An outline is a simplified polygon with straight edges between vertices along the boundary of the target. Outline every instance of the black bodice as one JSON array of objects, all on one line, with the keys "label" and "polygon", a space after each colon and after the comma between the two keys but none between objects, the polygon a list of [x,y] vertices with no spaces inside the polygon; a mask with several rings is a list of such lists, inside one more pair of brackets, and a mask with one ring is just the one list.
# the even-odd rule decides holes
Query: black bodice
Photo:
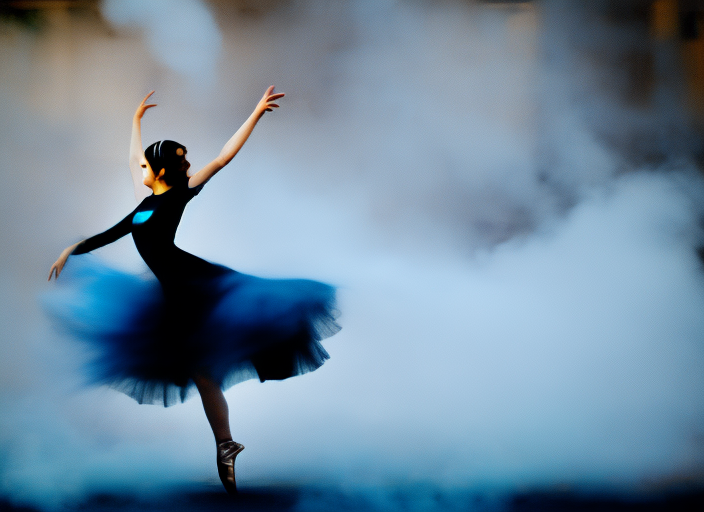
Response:
[{"label": "black bodice", "polygon": [[220,273],[220,266],[212,264],[177,247],[174,242],[176,232],[186,205],[201,190],[202,186],[191,188],[184,186],[172,188],[161,194],[148,196],[128,215],[116,225],[104,232],[87,239],[74,250],[72,254],[82,254],[111,243],[131,232],[138,251],[145,262],[163,285],[170,287],[196,278],[216,276]]}]

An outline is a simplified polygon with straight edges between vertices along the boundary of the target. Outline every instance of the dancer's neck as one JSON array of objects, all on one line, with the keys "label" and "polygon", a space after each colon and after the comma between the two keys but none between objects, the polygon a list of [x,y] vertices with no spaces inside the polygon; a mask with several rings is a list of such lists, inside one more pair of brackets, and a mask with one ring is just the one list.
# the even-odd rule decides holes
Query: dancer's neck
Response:
[{"label": "dancer's neck", "polygon": [[152,184],[151,188],[153,192],[154,195],[159,195],[164,193],[172,188],[173,187],[166,184],[166,183],[161,180],[157,180]]}]

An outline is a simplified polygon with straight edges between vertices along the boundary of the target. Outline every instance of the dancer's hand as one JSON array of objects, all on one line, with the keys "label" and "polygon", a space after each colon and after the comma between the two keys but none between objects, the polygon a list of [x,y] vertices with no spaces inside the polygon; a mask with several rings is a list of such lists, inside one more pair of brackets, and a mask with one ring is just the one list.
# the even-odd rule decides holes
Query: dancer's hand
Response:
[{"label": "dancer's hand", "polygon": [[54,274],[57,280],[61,272],[68,258],[68,254],[62,253],[55,263],[52,265],[48,279],[49,282]]},{"label": "dancer's hand", "polygon": [[225,145],[218,156],[212,161],[189,178],[188,187],[193,188],[205,183],[230,162],[239,151],[249,137],[258,121],[264,113],[280,106],[273,102],[285,95],[282,93],[273,94],[274,86],[273,85],[268,88],[252,113]]},{"label": "dancer's hand", "polygon": [[285,96],[285,93],[279,93],[273,94],[274,87],[272,84],[266,91],[256,107],[256,111],[261,115],[265,112],[271,112],[275,108],[280,107],[274,101]]},{"label": "dancer's hand", "polygon": [[77,243],[65,249],[55,263],[52,265],[48,279],[49,282],[55,273],[55,279],[58,279],[60,273],[65,265],[68,258],[75,249],[80,243]]},{"label": "dancer's hand", "polygon": [[135,113],[134,118],[140,121],[147,109],[157,106],[156,104],[145,104],[149,97],[156,91],[152,90],[151,92],[147,94],[140,104]]},{"label": "dancer's hand", "polygon": [[144,114],[148,109],[156,106],[156,104],[146,104],[147,101],[154,92],[153,90],[146,95],[138,107],[133,118],[130,146],[129,166],[133,181],[136,201],[141,202],[150,192],[149,188],[143,184],[143,178],[141,166],[141,161],[144,156],[141,139],[141,120]]}]

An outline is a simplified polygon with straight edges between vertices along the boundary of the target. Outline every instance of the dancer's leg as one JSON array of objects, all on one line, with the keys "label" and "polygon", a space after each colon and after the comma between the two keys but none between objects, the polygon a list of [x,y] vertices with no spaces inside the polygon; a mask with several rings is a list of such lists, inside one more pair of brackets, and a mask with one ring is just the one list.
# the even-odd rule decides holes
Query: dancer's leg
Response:
[{"label": "dancer's leg", "polygon": [[222,391],[217,383],[202,375],[195,375],[193,380],[201,396],[202,401],[206,416],[210,424],[217,443],[232,439],[229,422],[229,410],[227,402]]},{"label": "dancer's leg", "polygon": [[235,457],[243,450],[244,446],[232,440],[229,425],[229,409],[223,393],[218,384],[201,374],[193,377],[194,382],[199,390],[206,415],[214,434],[217,445],[217,461],[218,473],[222,483],[228,493],[233,494],[238,493],[235,478]]}]

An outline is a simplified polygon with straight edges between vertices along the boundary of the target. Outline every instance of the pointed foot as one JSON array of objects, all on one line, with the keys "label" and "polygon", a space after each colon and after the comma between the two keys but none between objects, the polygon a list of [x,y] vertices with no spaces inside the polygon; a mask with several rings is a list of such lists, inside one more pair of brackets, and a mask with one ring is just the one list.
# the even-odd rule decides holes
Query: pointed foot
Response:
[{"label": "pointed foot", "polygon": [[217,464],[219,477],[226,491],[232,496],[237,495],[237,489],[235,475],[235,461],[236,457],[244,448],[245,446],[230,440],[218,444],[217,455]]}]

